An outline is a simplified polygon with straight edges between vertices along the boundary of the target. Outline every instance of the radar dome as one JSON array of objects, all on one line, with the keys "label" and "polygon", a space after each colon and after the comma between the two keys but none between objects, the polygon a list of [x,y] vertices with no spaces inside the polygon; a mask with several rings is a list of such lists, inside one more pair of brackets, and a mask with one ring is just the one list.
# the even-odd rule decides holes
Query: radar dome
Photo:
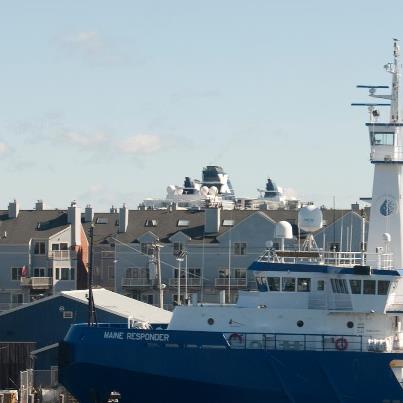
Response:
[{"label": "radar dome", "polygon": [[169,185],[166,190],[167,190],[168,195],[169,194],[173,194],[174,193],[176,188],[175,187],[174,185]]},{"label": "radar dome", "polygon": [[211,186],[209,189],[209,194],[214,196],[218,194],[218,188],[215,186]]},{"label": "radar dome", "polygon": [[203,196],[207,196],[207,195],[209,192],[209,188],[206,186],[202,186],[200,189],[200,194]]},{"label": "radar dome", "polygon": [[314,232],[322,228],[323,224],[323,217],[321,209],[313,205],[309,205],[301,208],[298,214],[298,225],[301,230],[308,232]]},{"label": "radar dome", "polygon": [[275,231],[275,237],[281,239],[291,239],[293,238],[292,227],[290,223],[286,221],[281,221],[276,224]]}]

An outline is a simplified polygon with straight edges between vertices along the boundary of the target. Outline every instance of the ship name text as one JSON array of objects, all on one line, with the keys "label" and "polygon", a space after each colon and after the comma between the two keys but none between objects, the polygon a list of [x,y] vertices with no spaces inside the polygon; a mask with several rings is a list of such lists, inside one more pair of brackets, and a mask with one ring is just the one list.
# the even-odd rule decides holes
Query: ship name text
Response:
[{"label": "ship name text", "polygon": [[146,341],[152,341],[169,342],[169,334],[165,334],[136,332],[130,332],[126,333],[124,332],[108,331],[104,331],[104,339],[130,340],[139,341],[143,340]]}]

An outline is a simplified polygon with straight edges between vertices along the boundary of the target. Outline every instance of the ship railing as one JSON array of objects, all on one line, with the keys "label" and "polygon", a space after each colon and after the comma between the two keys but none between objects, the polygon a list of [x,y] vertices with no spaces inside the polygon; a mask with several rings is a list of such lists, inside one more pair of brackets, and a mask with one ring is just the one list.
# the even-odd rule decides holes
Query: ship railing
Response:
[{"label": "ship railing", "polygon": [[275,350],[310,351],[352,351],[356,352],[369,351],[376,351],[369,348],[370,342],[361,335],[342,335],[320,334],[302,334],[280,333],[225,333],[224,337],[230,349],[252,349]]},{"label": "ship railing", "polygon": [[21,306],[25,304],[23,303],[0,303],[0,312],[10,310]]},{"label": "ship railing", "polygon": [[278,251],[268,250],[257,260],[261,262],[290,263],[292,264],[304,262],[311,263],[323,264],[346,267],[371,265],[369,266],[384,269],[389,269],[393,268],[393,253],[374,253],[329,251],[318,250],[314,251],[298,251],[292,250]]}]

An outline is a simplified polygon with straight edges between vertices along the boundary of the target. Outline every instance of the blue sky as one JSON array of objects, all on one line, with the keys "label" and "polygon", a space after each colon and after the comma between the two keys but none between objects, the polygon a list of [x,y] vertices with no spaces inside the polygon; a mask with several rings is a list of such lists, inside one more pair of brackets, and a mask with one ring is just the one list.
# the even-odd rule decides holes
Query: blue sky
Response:
[{"label": "blue sky", "polygon": [[36,199],[42,199],[51,207],[65,208],[74,199],[83,207],[89,202],[99,211],[124,202],[134,209],[144,197],[163,197],[168,184],[181,184],[185,175],[200,178],[202,166],[219,163],[229,174],[238,196],[255,196],[269,175],[281,186],[294,189],[301,199],[331,206],[334,195],[337,207],[343,207],[371,193],[372,169],[369,163],[369,145],[365,126],[366,110],[349,107],[352,101],[367,100],[366,94],[355,88],[358,83],[389,84],[389,78],[382,66],[392,59],[392,37],[401,38],[402,1],[378,2],[367,0],[329,2],[323,1],[216,0],[80,1],[46,0],[0,1],[0,166],[2,178],[0,208],[5,208],[10,200],[16,198],[24,208],[32,208]]}]

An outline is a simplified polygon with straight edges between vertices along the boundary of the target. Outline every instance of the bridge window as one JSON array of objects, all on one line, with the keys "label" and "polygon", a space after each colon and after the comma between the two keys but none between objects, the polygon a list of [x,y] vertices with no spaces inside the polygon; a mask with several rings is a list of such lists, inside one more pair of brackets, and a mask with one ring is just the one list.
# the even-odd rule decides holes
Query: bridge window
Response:
[{"label": "bridge window", "polygon": [[347,283],[345,279],[331,279],[331,282],[333,293],[339,293],[346,294],[350,293],[348,291]]},{"label": "bridge window", "polygon": [[300,292],[309,292],[310,290],[311,279],[309,278],[298,278],[297,281],[297,291]]},{"label": "bridge window", "polygon": [[377,291],[378,295],[387,295],[388,293],[390,282],[391,281],[379,280],[378,283],[378,289]]},{"label": "bridge window", "polygon": [[394,143],[394,133],[392,132],[377,132],[375,133],[371,133],[370,137],[371,143],[371,145],[393,145]]},{"label": "bridge window", "polygon": [[375,294],[376,282],[375,280],[364,280],[363,293],[366,294]]},{"label": "bridge window", "polygon": [[282,277],[282,291],[290,292],[294,292],[295,290],[295,282],[296,284],[295,278]]},{"label": "bridge window", "polygon": [[270,291],[280,291],[280,277],[268,277],[267,280],[268,286]]},{"label": "bridge window", "polygon": [[324,291],[325,288],[325,284],[324,280],[318,280],[317,283],[317,291]]},{"label": "bridge window", "polygon": [[268,290],[267,279],[264,277],[256,277],[256,279],[258,291],[263,292],[267,292]]},{"label": "bridge window", "polygon": [[352,294],[361,294],[362,292],[361,287],[362,289],[362,281],[360,280],[350,280],[350,286]]}]

